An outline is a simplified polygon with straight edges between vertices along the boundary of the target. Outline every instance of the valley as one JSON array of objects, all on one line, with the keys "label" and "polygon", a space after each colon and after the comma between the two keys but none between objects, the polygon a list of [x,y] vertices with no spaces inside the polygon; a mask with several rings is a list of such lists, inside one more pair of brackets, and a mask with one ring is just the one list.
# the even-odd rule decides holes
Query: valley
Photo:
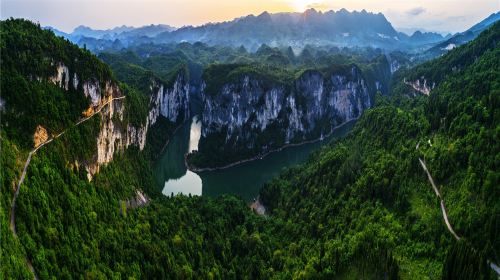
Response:
[{"label": "valley", "polygon": [[258,13],[226,21],[177,28],[163,23],[138,27],[122,26],[99,30],[80,25],[72,32],[63,32],[20,17],[0,20],[0,279],[465,279],[493,280],[499,278],[500,248],[500,170],[500,24],[498,11],[458,33],[446,35],[416,31],[411,35],[397,31],[383,13],[342,9],[325,11],[309,7],[303,12]]},{"label": "valley", "polygon": [[202,195],[216,198],[221,195],[236,195],[248,202],[257,197],[260,189],[266,182],[280,174],[283,169],[305,162],[311,153],[325,145],[334,138],[344,137],[354,125],[354,120],[335,129],[332,134],[326,136],[320,140],[302,144],[289,146],[251,160],[219,170],[195,171],[188,169],[185,164],[185,155],[197,147],[197,142],[192,141],[201,130],[201,122],[194,116],[192,123],[187,123],[174,134],[165,150],[156,163],[154,169],[157,184],[166,196],[179,193],[186,195]]}]

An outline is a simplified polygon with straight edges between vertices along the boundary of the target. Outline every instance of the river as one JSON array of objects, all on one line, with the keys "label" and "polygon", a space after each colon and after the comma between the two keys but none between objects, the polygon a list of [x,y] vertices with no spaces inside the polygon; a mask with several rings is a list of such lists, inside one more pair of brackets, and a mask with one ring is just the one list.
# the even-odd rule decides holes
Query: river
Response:
[{"label": "river", "polygon": [[196,115],[190,123],[183,125],[171,139],[160,159],[155,163],[154,172],[157,184],[162,189],[162,193],[168,196],[179,193],[197,195],[203,195],[215,197],[225,194],[231,194],[239,196],[249,202],[257,196],[261,187],[272,178],[277,176],[284,168],[299,164],[305,161],[311,153],[330,141],[332,138],[345,136],[354,126],[354,121],[335,130],[331,136],[321,141],[287,148],[277,152],[272,153],[261,159],[241,164],[224,170],[210,171],[197,173],[187,170],[184,164],[184,156],[188,151],[197,150],[201,131],[201,123]]}]

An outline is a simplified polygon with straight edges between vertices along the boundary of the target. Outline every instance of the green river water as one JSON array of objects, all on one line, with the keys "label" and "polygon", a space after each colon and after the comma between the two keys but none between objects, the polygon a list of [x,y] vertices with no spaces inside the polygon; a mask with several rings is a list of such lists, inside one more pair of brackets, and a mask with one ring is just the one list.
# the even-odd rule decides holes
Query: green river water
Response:
[{"label": "green river water", "polygon": [[190,123],[184,124],[171,139],[160,158],[155,164],[154,170],[155,178],[164,195],[181,194],[203,195],[215,197],[224,194],[231,194],[239,196],[248,202],[258,196],[259,190],[269,180],[278,175],[284,168],[299,164],[305,161],[311,153],[327,143],[334,137],[343,137],[353,128],[354,122],[349,123],[335,130],[331,136],[321,141],[287,148],[270,154],[263,158],[222,170],[195,173],[186,169],[184,162],[184,156],[188,151],[197,150],[201,129],[201,123],[195,115]]}]

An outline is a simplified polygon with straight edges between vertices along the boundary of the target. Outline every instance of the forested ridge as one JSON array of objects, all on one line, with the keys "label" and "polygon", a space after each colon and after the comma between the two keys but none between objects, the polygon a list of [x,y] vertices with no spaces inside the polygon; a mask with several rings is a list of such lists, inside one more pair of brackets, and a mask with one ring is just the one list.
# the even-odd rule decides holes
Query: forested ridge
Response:
[{"label": "forested ridge", "polygon": [[[420,67],[415,71],[446,71],[443,65],[453,57],[454,61],[465,60],[460,70],[433,74],[441,79],[429,96],[417,95],[400,80],[396,80],[389,95],[377,94],[375,107],[365,112],[346,139],[336,140],[312,155],[307,163],[285,171],[261,190],[260,199],[267,209],[268,216],[255,215],[241,198],[226,196],[218,198],[178,196],[165,198],[155,186],[151,166],[157,145],[151,133],[163,133],[151,129],[144,152],[132,147],[119,154],[89,182],[84,171],[67,163],[85,151],[68,148],[88,140],[99,118],[75,128],[39,151],[33,158],[18,199],[16,239],[9,230],[10,201],[27,153],[32,146],[33,120],[52,122],[55,131],[77,118],[88,101],[75,91],[81,103],[69,104],[73,96],[50,84],[28,78],[33,66],[14,63],[20,54],[39,52],[32,63],[56,56],[54,47],[38,48],[46,42],[56,42],[62,53],[72,50],[79,58],[72,67],[96,71],[83,61],[93,61],[106,76],[113,77],[110,69],[89,53],[26,21],[7,20],[1,22],[2,94],[6,109],[2,109],[1,146],[0,271],[4,279],[28,279],[32,277],[25,263],[25,255],[30,259],[40,279],[303,279],[496,279],[485,260],[499,261],[500,176],[499,172],[500,152],[500,50],[498,44],[500,24],[496,24],[472,42]],[[438,202],[418,161],[419,157],[425,158],[446,202],[451,223],[464,240],[456,243],[443,222]],[[137,188],[144,190],[152,199],[148,206],[134,209],[123,209],[121,201],[133,197]],[[30,98],[40,95],[44,102],[62,112],[58,116],[33,114],[38,110],[22,111],[22,105],[40,107]],[[119,80],[136,91],[136,95],[144,94],[139,82],[135,84],[116,73]],[[480,50],[470,63],[467,50]],[[152,70],[154,77],[165,80],[162,74]],[[149,68],[140,62],[140,73]],[[32,44],[23,41],[28,37]]]}]

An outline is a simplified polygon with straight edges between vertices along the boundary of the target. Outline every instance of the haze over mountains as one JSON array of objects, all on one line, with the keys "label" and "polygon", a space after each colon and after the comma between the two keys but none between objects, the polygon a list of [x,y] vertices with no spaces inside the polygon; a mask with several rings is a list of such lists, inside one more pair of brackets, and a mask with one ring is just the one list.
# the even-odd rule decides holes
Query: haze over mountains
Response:
[{"label": "haze over mountains", "polygon": [[476,38],[478,35],[500,19],[500,12],[492,14],[489,17],[478,23],[469,29],[461,33],[457,33],[446,40],[429,49],[426,53],[431,56],[436,56],[441,55],[452,49],[456,47],[464,44]]},{"label": "haze over mountains", "polygon": [[217,23],[209,23],[199,26],[186,26],[177,29],[168,25],[150,25],[136,28],[125,25],[106,30],[97,30],[84,26],[77,27],[72,33],[68,34],[50,27],[57,35],[65,37],[81,46],[96,52],[111,49],[118,50],[134,45],[139,45],[145,43],[157,43],[201,42],[211,45],[220,45],[236,47],[242,46],[251,51],[255,51],[263,44],[275,47],[290,46],[296,50],[300,50],[306,45],[322,46],[331,45],[342,47],[371,47],[389,50],[402,50],[406,51],[431,49],[434,45],[440,44],[428,54],[435,56],[447,51],[446,47],[458,46],[475,38],[482,31],[500,18],[500,13],[493,14],[467,31],[453,35],[449,34],[445,36],[435,32],[422,32],[417,30],[410,36],[403,32],[397,31],[382,13],[372,13],[364,10],[350,12],[345,9],[325,12],[309,9],[302,13],[272,13],[264,12],[259,15],[248,15],[229,21]]},{"label": "haze over mountains", "polygon": [[[48,8],[54,0],[44,0],[54,21],[43,21],[38,8],[28,7],[39,22],[13,17],[0,21],[0,232],[0,279],[367,279],[419,279],[487,280],[500,279],[500,198],[500,43],[500,12],[492,15],[464,32],[448,35],[419,31],[403,34],[382,13],[307,10],[303,13],[259,13],[224,22],[176,28],[167,25],[121,26],[100,31],[79,24],[114,25],[113,16],[131,25],[134,19],[119,12],[125,9],[145,23],[156,22],[151,14],[109,1],[111,9],[86,3],[92,17],[67,19],[83,12],[71,4],[72,14]],[[167,0],[168,10],[159,8],[160,1],[149,5],[174,23],[168,12],[181,14],[182,2]],[[469,19],[478,20],[464,1],[449,8]],[[398,8],[400,3],[365,0],[363,9],[375,4],[386,10]],[[441,18],[452,31],[468,29],[444,14]],[[37,23],[79,27],[69,34]],[[222,11],[229,6],[202,1]],[[214,18],[216,14],[202,8],[195,10]],[[427,15],[436,15],[441,11],[427,8]],[[256,11],[243,7],[242,16]],[[402,25],[412,26],[417,16]],[[289,0],[297,6],[305,0]],[[134,1],[142,5],[152,1]]]}]

